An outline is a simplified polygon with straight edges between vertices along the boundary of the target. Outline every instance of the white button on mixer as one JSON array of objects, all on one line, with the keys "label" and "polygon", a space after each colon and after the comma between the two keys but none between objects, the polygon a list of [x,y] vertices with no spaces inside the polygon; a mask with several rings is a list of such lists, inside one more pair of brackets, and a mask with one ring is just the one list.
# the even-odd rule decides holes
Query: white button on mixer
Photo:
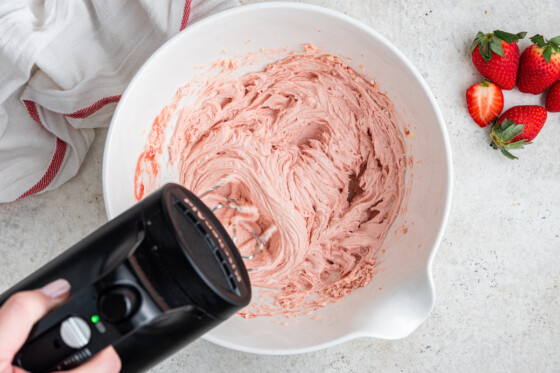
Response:
[{"label": "white button on mixer", "polygon": [[85,321],[79,317],[73,317],[68,318],[61,323],[60,329],[60,333],[62,341],[68,346],[77,349],[79,349],[85,346],[89,343],[91,336],[91,329]]}]

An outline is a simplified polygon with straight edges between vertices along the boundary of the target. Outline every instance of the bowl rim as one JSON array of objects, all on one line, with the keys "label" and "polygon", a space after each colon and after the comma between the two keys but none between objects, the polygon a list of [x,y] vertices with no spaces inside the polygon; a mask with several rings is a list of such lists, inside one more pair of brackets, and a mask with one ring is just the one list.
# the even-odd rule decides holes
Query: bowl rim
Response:
[{"label": "bowl rim", "polygon": [[107,160],[115,129],[114,123],[122,106],[135,83],[154,59],[178,39],[186,37],[196,29],[225,17],[229,17],[256,9],[288,9],[312,11],[336,18],[367,33],[391,50],[406,66],[417,80],[430,103],[434,111],[441,131],[446,159],[446,169],[447,175],[444,206],[441,222],[425,266],[424,278],[428,283],[431,295],[431,302],[428,312],[408,333],[397,338],[392,338],[365,331],[354,331],[327,342],[302,348],[290,349],[269,349],[249,347],[226,341],[208,334],[202,335],[203,339],[224,347],[243,352],[268,355],[290,355],[311,352],[327,348],[344,342],[363,337],[386,339],[394,339],[405,338],[417,329],[431,314],[435,305],[436,294],[432,268],[435,255],[440,244],[448,221],[451,207],[453,180],[452,155],[449,137],[441,111],[428,85],[417,69],[404,54],[383,36],[366,24],[352,17],[332,9],[315,5],[278,1],[238,6],[216,13],[194,23],[165,42],[147,59],[131,80],[124,91],[114,112],[109,127],[104,148],[102,171],[102,181],[104,204],[108,219],[113,219],[116,215],[111,209],[108,202],[108,164]]}]

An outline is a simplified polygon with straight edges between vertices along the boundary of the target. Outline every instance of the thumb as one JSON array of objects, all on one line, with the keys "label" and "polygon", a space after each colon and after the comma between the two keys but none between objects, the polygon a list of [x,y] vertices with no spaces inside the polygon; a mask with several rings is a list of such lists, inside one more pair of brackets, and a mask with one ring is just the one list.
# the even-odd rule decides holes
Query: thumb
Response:
[{"label": "thumb", "polygon": [[17,292],[8,299],[0,309],[0,363],[11,362],[14,357],[26,340],[33,325],[51,310],[68,298],[70,287],[69,282],[63,279],[59,279],[37,290]]}]

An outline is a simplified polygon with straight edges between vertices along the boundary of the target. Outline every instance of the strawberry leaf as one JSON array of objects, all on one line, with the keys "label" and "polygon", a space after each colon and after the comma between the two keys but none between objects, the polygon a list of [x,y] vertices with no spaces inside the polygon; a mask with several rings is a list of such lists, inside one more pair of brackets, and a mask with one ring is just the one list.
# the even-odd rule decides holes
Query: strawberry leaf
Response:
[{"label": "strawberry leaf", "polygon": [[480,44],[479,49],[481,55],[484,59],[484,60],[488,62],[491,58],[491,51],[490,44],[488,41],[484,41],[484,42]]},{"label": "strawberry leaf", "polygon": [[516,149],[523,149],[524,145],[529,144],[525,139],[511,143],[509,143],[510,141],[523,132],[524,124],[516,124],[513,120],[507,119],[500,124],[495,119],[492,126],[491,133],[492,143],[489,145],[495,149],[499,149],[503,155],[510,159],[518,159],[514,155],[509,152],[509,150]]},{"label": "strawberry leaf", "polygon": [[549,43],[551,43],[557,46],[559,46],[560,44],[560,36],[557,36],[549,40]]},{"label": "strawberry leaf", "polygon": [[471,45],[470,52],[471,54],[475,49],[481,42],[484,39],[484,35],[480,30],[476,35]]},{"label": "strawberry leaf", "polygon": [[490,47],[493,52],[503,57],[505,57],[505,55],[502,47],[501,40],[495,36],[494,35],[491,39],[490,43]]},{"label": "strawberry leaf", "polygon": [[[514,126],[515,124],[515,122],[513,120],[507,119],[503,121],[502,120],[501,126],[501,130],[504,130],[511,126]],[[500,127],[500,125],[497,126]]]},{"label": "strawberry leaf", "polygon": [[526,145],[531,144],[531,142],[527,142],[527,140],[523,139],[506,145],[505,148],[510,149],[523,149],[525,144]]},{"label": "strawberry leaf", "polygon": [[507,143],[523,132],[524,125],[522,124],[513,124],[506,128],[501,134],[500,139],[503,143]]},{"label": "strawberry leaf", "polygon": [[516,41],[517,35],[509,33],[499,30],[494,30],[493,32],[495,36],[504,41],[508,43],[511,43],[512,41]]},{"label": "strawberry leaf", "polygon": [[521,32],[517,34],[514,34],[506,32],[499,30],[495,30],[494,29],[493,34],[500,39],[508,43],[517,42],[518,42],[520,38],[524,38],[526,34],[526,32]]},{"label": "strawberry leaf", "polygon": [[510,153],[507,149],[503,148],[501,148],[501,153],[511,160],[519,159],[516,157]]},{"label": "strawberry leaf", "polygon": [[543,48],[542,53],[543,57],[548,65],[550,61],[552,53],[556,53],[560,52],[560,36],[555,37],[550,40],[546,40],[542,35],[537,34],[531,37],[531,41],[539,47]]},{"label": "strawberry leaf", "polygon": [[491,133],[493,140],[494,138],[497,140],[501,139],[501,138],[503,131],[498,123],[497,125],[493,125],[492,130],[491,128]]},{"label": "strawberry leaf", "polygon": [[530,39],[533,43],[538,45],[540,47],[545,47],[547,43],[546,42],[544,38],[544,36],[537,34],[530,38]]},{"label": "strawberry leaf", "polygon": [[549,63],[551,58],[552,52],[552,47],[553,46],[549,45],[548,46],[547,45],[543,51],[543,56],[547,64]]}]

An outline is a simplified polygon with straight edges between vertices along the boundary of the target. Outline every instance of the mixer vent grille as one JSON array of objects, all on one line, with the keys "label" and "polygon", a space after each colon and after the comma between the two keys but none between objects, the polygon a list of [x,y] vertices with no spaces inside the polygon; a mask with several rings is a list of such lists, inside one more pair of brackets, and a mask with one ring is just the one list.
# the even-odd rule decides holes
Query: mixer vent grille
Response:
[{"label": "mixer vent grille", "polygon": [[212,252],[215,258],[220,265],[225,276],[228,280],[231,288],[234,292],[238,293],[238,285],[234,275],[231,270],[227,260],[222,253],[219,246],[215,242],[211,235],[207,231],[204,225],[189,208],[179,200],[175,199],[175,205],[183,214],[195,227],[199,233],[212,250]]}]

